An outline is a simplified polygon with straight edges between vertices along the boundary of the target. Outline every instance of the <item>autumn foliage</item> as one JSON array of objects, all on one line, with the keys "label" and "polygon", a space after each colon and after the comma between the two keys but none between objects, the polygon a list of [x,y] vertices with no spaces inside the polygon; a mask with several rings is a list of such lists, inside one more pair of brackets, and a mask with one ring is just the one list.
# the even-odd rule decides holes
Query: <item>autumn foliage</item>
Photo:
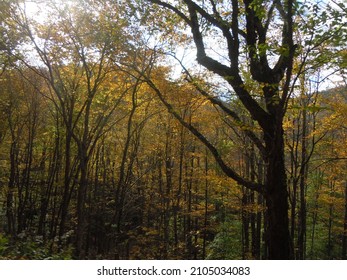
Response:
[{"label": "autumn foliage", "polygon": [[[146,1],[147,7],[135,0],[123,5],[114,1],[72,1],[65,4],[51,0],[44,4],[48,17],[39,21],[33,13],[41,14],[43,6],[14,1],[4,1],[0,7],[0,259],[263,259],[274,258],[303,259],[347,259],[347,243],[346,118],[346,51],[343,43],[343,26],[337,27],[343,5],[321,13],[314,23],[306,11],[314,8],[290,1],[178,1],[181,5],[173,6],[164,1]],[[279,210],[287,219],[279,225],[282,235],[288,238],[283,246],[286,252],[276,251],[276,210],[282,200],[286,206]],[[334,23],[331,33],[320,30],[315,36],[312,27],[321,24],[326,19]],[[227,45],[220,44],[216,54],[210,49],[211,40],[218,41],[227,37]],[[295,23],[299,17],[307,19],[307,30],[300,29]],[[331,59],[316,55],[320,48],[328,48]],[[284,30],[280,41],[273,33],[283,25]],[[194,58],[187,62],[182,51],[193,52]],[[229,59],[220,54],[229,49]],[[202,38],[208,38],[202,47]]]}]

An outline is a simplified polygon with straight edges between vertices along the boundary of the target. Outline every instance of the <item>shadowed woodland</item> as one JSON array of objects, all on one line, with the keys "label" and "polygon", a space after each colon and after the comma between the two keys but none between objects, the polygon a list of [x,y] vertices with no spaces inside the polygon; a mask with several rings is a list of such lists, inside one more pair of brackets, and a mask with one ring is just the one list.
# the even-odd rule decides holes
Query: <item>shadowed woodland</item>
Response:
[{"label": "shadowed woodland", "polygon": [[347,259],[347,126],[347,92],[346,5],[339,1],[322,2],[285,0],[260,1],[256,0],[184,0],[180,1],[150,0],[109,1],[105,0],[43,1],[12,1],[2,0],[0,7],[0,259]]}]

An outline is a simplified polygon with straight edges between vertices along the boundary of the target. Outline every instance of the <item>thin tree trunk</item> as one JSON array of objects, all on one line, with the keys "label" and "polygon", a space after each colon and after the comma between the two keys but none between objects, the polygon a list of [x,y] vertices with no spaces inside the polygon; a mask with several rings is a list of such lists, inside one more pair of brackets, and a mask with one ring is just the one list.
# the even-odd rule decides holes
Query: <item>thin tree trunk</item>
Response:
[{"label": "thin tree trunk", "polygon": [[190,259],[192,258],[193,249],[192,238],[192,223],[191,219],[192,205],[192,189],[193,185],[194,167],[194,158],[195,157],[191,156],[189,169],[188,171],[188,166],[186,166],[186,187],[187,185],[186,193],[187,213],[185,223],[186,223],[185,230],[185,240],[186,244],[187,258]]},{"label": "thin tree trunk", "polygon": [[[32,219],[31,208],[28,204],[31,193],[30,183],[33,158],[33,154],[34,142],[36,131],[36,126],[37,116],[34,110],[32,119],[30,115],[29,125],[28,142],[26,149],[25,160],[25,168],[24,168],[21,182],[18,188],[19,203],[18,208],[18,234],[26,229],[27,229],[29,219]],[[35,108],[30,109],[35,110]]]},{"label": "thin tree trunk", "polygon": [[[328,237],[327,250],[327,257],[331,260],[333,249],[332,234],[334,218],[333,216],[334,212],[334,206],[333,202],[330,202],[329,205],[329,209],[328,228],[328,234],[327,239]],[[330,181],[329,183],[330,187],[330,195],[332,198],[335,194],[335,183],[334,181]]]},{"label": "thin tree trunk", "polygon": [[242,249],[242,254],[243,259],[244,259],[248,258],[248,254],[250,249],[250,241],[249,222],[250,222],[248,209],[249,203],[248,198],[249,200],[249,190],[244,188],[243,187],[242,204]]},{"label": "thin tree trunk", "polygon": [[77,219],[76,242],[76,254],[79,259],[84,259],[86,255],[86,236],[87,218],[86,203],[88,183],[87,175],[88,161],[88,156],[86,155],[86,151],[82,149],[80,157],[80,180],[78,192],[77,203]]},{"label": "thin tree trunk", "polygon": [[7,233],[13,236],[17,235],[16,234],[15,218],[14,203],[14,193],[15,183],[16,171],[17,159],[16,161],[17,155],[16,157],[17,151],[17,144],[15,140],[12,140],[10,151],[10,174],[9,179],[7,197],[6,204],[6,208],[7,226],[8,224]]},{"label": "thin tree trunk", "polygon": [[308,155],[307,154],[307,112],[304,107],[303,113],[302,126],[301,149],[301,166],[299,175],[300,177],[299,192],[300,190],[300,206],[299,217],[298,236],[297,245],[298,251],[297,258],[301,260],[305,259],[306,251],[306,190],[307,172],[308,168],[307,159]]},{"label": "thin tree trunk", "polygon": [[170,228],[169,224],[170,222],[170,197],[172,189],[172,178],[173,160],[171,154],[171,131],[170,122],[169,120],[169,125],[166,137],[165,150],[165,166],[166,184],[166,188],[164,193],[163,202],[163,217],[164,221],[163,225],[165,250],[164,254],[164,258],[167,258],[167,253],[169,249],[170,244],[170,240],[169,236]]},{"label": "thin tree trunk", "polygon": [[315,234],[318,217],[318,211],[319,207],[318,203],[319,197],[319,189],[321,185],[322,183],[323,185],[323,173],[319,171],[318,171],[316,175],[315,175],[317,178],[317,182],[314,187],[316,190],[312,212],[312,226],[310,247],[310,258],[313,259],[314,257],[314,250]]},{"label": "thin tree trunk", "polygon": [[202,258],[203,259],[207,258],[206,257],[207,234],[208,218],[208,199],[209,191],[208,172],[208,161],[207,152],[206,150],[205,159],[205,191],[204,196],[205,200],[204,211],[204,222],[203,239]]},{"label": "thin tree trunk", "polygon": [[63,195],[61,204],[60,209],[61,207],[60,213],[59,238],[61,243],[61,239],[65,232],[65,229],[68,211],[70,200],[71,195],[70,194],[72,190],[71,187],[71,177],[72,173],[71,166],[71,147],[72,135],[69,128],[68,127],[66,131],[65,142],[65,155],[64,174],[64,178]]},{"label": "thin tree trunk", "polygon": [[344,200],[345,205],[344,222],[344,230],[342,240],[342,259],[345,260],[347,259],[347,180],[345,183],[344,195],[345,201]]}]

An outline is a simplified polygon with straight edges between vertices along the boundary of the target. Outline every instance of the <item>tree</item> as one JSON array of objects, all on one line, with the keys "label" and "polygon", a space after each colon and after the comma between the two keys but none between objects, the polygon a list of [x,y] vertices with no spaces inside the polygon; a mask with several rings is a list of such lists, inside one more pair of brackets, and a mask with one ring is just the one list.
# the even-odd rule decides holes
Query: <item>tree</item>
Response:
[{"label": "tree", "polygon": [[1,21],[0,28],[0,63],[1,67],[0,72],[0,76],[2,75],[9,63],[9,56],[12,50],[16,44],[16,39],[15,32],[11,32],[14,30],[7,27],[11,24],[7,21],[9,21],[11,6],[11,2],[9,1],[2,1],[0,4],[0,23]]},{"label": "tree", "polygon": [[[246,0],[242,1],[234,0],[230,2],[224,1],[197,1],[187,0],[179,1],[175,4],[168,1],[150,0],[148,2],[166,9],[175,14],[190,30],[197,53],[197,62],[211,72],[225,80],[232,88],[237,97],[258,125],[262,135],[262,140],[251,130],[247,130],[248,137],[255,145],[262,155],[266,166],[266,176],[264,184],[250,181],[237,173],[234,168],[226,163],[216,147],[194,126],[185,122],[179,115],[174,113],[181,123],[193,133],[211,152],[225,174],[250,190],[254,190],[264,195],[267,211],[267,230],[268,258],[273,259],[289,259],[293,257],[291,237],[289,231],[288,208],[288,195],[284,156],[283,121],[289,96],[293,64],[296,47],[294,43],[295,17],[299,5],[294,1],[254,1]],[[203,90],[199,91],[225,114],[236,121],[242,122],[239,116],[219,98]],[[242,71],[242,64],[246,64],[250,72],[252,81],[262,90],[259,98],[254,95],[254,91],[247,86],[245,76]],[[210,52],[209,48],[217,38],[223,40],[224,49],[217,50],[224,53],[217,57]],[[274,32],[281,34],[280,39],[273,38]],[[158,95],[161,96],[160,89],[152,84]],[[171,109],[169,104],[162,98],[165,105]]]},{"label": "tree", "polygon": [[[71,195],[74,190],[72,166],[71,157],[72,141],[76,143],[78,163],[77,172],[79,182],[77,190],[77,218],[76,241],[76,254],[83,259],[86,253],[87,210],[88,177],[89,163],[97,143],[105,132],[117,122],[109,120],[124,96],[133,85],[127,82],[114,83],[110,87],[110,81],[116,73],[111,57],[113,58],[119,55],[120,38],[125,35],[120,31],[125,24],[112,9],[100,11],[99,4],[78,2],[60,6],[54,1],[50,1],[48,7],[55,11],[45,23],[36,22],[25,15],[25,11],[17,16],[17,24],[30,41],[32,47],[42,65],[36,65],[25,57],[22,59],[22,63],[33,70],[45,80],[50,90],[48,97],[53,102],[63,121],[66,130],[65,143],[65,158],[64,191],[60,214],[61,219],[59,231],[60,238],[64,233]],[[79,9],[84,11],[76,13]]]},{"label": "tree", "polygon": [[[321,241],[317,245],[323,246],[323,257],[326,258],[340,257],[346,259],[346,165],[346,128],[343,124],[346,117],[347,110],[346,103],[346,87],[339,87],[322,93],[321,101],[326,107],[325,114],[321,117],[319,130],[323,131],[326,135],[316,152],[320,156],[316,168],[320,172],[322,179],[320,189],[318,189],[320,206],[322,210],[317,209],[321,223],[320,239],[317,235],[316,241]],[[319,225],[319,219],[316,224]]]}]

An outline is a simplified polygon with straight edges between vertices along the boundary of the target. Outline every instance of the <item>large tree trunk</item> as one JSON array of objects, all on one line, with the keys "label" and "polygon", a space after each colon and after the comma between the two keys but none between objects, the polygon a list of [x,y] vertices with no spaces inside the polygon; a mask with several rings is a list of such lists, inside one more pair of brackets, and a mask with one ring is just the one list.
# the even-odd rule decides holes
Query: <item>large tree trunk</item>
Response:
[{"label": "large tree trunk", "polygon": [[267,233],[268,255],[268,259],[292,259],[292,241],[289,232],[289,226],[288,211],[289,207],[288,202],[288,196],[286,175],[284,157],[284,145],[282,125],[278,125],[274,125],[273,133],[265,135],[266,146],[268,157],[267,162],[266,179],[265,200],[267,208],[267,226],[268,224]]}]

